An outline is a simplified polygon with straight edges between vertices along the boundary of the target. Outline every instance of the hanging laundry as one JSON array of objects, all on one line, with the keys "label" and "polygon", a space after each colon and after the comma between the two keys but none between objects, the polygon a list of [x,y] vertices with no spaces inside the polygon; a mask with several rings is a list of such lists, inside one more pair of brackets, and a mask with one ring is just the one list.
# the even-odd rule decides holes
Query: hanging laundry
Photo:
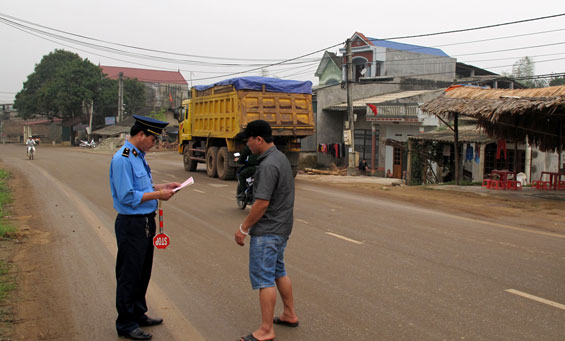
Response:
[{"label": "hanging laundry", "polygon": [[466,150],[466,157],[465,161],[472,161],[473,159],[473,155],[474,153],[473,148],[470,143],[469,145],[468,143]]},{"label": "hanging laundry", "polygon": [[480,144],[477,143],[475,146],[475,162],[478,163],[480,162]]},{"label": "hanging laundry", "polygon": [[504,153],[504,159],[507,159],[507,153],[506,144],[506,140],[502,139],[497,141],[497,151],[496,158],[497,160],[500,159],[502,150]]}]

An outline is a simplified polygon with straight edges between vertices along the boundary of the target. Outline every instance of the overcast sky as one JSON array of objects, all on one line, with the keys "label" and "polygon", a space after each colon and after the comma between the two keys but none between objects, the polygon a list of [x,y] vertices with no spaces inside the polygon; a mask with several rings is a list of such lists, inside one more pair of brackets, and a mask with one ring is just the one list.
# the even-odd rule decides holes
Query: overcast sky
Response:
[{"label": "overcast sky", "polygon": [[[43,56],[57,49],[72,51],[96,64],[154,69],[180,70],[189,84],[206,84],[235,76],[230,74],[305,55],[320,50],[338,51],[344,41],[358,31],[369,37],[384,39],[471,28],[565,13],[565,0],[515,1],[484,0],[466,1],[348,1],[286,0],[282,1],[230,0],[201,1],[173,0],[1,0],[0,17],[22,25],[17,29],[0,20],[0,40],[2,44],[0,55],[0,103],[10,103],[36,65]],[[536,74],[565,73],[565,15],[561,17],[468,32],[395,40],[399,42],[439,48],[459,61],[481,67],[497,73],[510,72],[514,62],[525,56],[534,57]],[[266,72],[271,76],[317,82],[314,74],[322,51],[286,65],[269,67]],[[169,53],[163,53],[129,48],[124,45]],[[262,71],[256,70],[245,75],[260,75]],[[77,41],[63,41],[60,37],[71,38]],[[160,61],[155,57],[168,58],[168,62]],[[72,36],[52,29],[79,35]],[[99,45],[83,46],[79,42]],[[99,46],[112,47],[112,52]],[[29,32],[30,28],[41,30]]]}]

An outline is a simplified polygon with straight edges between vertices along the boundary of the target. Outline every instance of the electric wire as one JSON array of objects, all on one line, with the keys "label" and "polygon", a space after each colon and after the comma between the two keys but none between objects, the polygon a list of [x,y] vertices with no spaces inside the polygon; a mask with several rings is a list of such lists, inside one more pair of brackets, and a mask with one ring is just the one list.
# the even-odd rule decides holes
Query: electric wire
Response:
[{"label": "electric wire", "polygon": [[[540,17],[490,25],[447,31],[389,38],[372,40],[390,40],[414,38],[427,36],[431,36],[477,30],[502,26],[548,19],[563,16],[565,13],[548,16]],[[37,31],[55,38],[71,41],[75,43],[102,49],[108,52],[119,51],[135,58],[141,58],[142,56],[150,58],[157,58],[158,61],[169,60],[175,63],[182,61],[189,63],[201,63],[198,65],[206,65],[207,62],[197,61],[183,60],[138,54],[98,45],[84,42],[28,27],[31,30]],[[321,49],[304,55],[270,64],[235,64],[240,67],[249,65],[260,66],[253,69],[230,73],[219,76],[199,78],[192,79],[192,81],[212,79],[247,73],[291,62],[323,51],[344,44],[341,42],[325,49]],[[148,49],[116,43],[109,42],[47,27],[26,21],[22,21],[27,23],[59,32],[83,38],[129,48],[160,53],[164,53],[203,58],[231,60],[252,60],[250,59],[227,58],[182,54],[172,52]],[[20,26],[26,26],[5,18],[7,17],[19,20],[22,20],[0,13],[0,19],[3,23]],[[211,65],[222,66],[234,66],[234,64],[223,63],[207,63]],[[524,48],[516,48],[504,50],[490,51],[484,53],[492,53],[522,49]],[[543,46],[550,46],[564,43],[554,43],[525,48],[537,48]],[[544,31],[542,32],[530,33],[524,35],[539,34],[553,31]],[[206,73],[205,71],[182,70],[184,71]],[[462,56],[481,54],[483,53],[479,53],[463,54]],[[486,40],[504,39],[504,37],[485,39]],[[105,56],[101,56],[105,58],[112,58]],[[69,47],[75,50],[76,47]],[[59,41],[55,43],[61,44]],[[32,33],[21,30],[27,33]]]}]

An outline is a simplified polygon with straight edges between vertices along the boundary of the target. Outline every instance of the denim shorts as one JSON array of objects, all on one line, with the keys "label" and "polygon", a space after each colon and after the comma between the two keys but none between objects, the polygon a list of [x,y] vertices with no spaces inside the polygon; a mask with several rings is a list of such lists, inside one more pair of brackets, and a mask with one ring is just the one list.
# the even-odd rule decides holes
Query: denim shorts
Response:
[{"label": "denim shorts", "polygon": [[271,287],[275,286],[275,279],[286,276],[284,261],[284,252],[288,238],[287,236],[269,235],[251,236],[249,256],[249,274],[251,283],[253,290],[258,289]]}]

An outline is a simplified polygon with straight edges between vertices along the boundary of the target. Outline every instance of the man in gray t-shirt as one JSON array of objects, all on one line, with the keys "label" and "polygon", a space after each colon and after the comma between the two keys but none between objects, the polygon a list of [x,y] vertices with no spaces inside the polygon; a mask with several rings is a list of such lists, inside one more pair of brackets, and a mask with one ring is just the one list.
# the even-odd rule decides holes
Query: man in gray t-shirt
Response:
[{"label": "man in gray t-shirt", "polygon": [[[253,289],[259,289],[259,295],[262,317],[261,326],[254,332],[241,338],[241,340],[253,340],[257,339],[266,340],[274,339],[275,335],[273,325],[274,323],[290,327],[298,327],[298,318],[294,310],[294,303],[291,280],[286,273],[284,262],[284,251],[293,226],[294,182],[292,170],[289,162],[285,155],[276,148],[273,141],[272,130],[268,122],[261,120],[257,120],[249,123],[243,132],[237,136],[246,141],[253,154],[260,155],[258,159],[259,165],[256,172],[253,192],[255,201],[248,215],[235,233],[235,240],[238,245],[243,246],[246,235],[250,235],[249,275]],[[284,306],[282,314],[274,318],[277,288],[281,296]]]}]

